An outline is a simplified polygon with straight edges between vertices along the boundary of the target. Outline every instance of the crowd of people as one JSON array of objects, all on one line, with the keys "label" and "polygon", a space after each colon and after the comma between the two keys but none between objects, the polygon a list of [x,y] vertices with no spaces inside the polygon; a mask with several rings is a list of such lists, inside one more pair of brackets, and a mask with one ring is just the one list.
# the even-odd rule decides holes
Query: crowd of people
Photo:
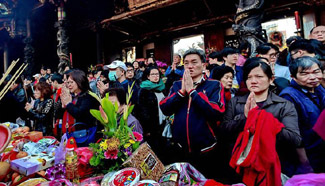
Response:
[{"label": "crowd of people", "polygon": [[135,107],[128,120],[128,125],[135,131],[140,132],[164,164],[175,162],[189,162],[207,177],[228,183],[240,182],[243,178],[232,169],[229,164],[238,136],[244,129],[250,114],[255,108],[270,113],[264,121],[278,120],[282,125],[273,125],[271,130],[260,132],[275,134],[276,149],[281,165],[281,172],[289,177],[298,174],[313,172],[318,173],[325,172],[325,123],[317,121],[325,116],[325,26],[318,26],[311,29],[309,40],[294,35],[286,40],[287,48],[281,51],[278,46],[271,43],[265,43],[257,47],[256,54],[252,54],[247,43],[238,49],[227,47],[220,51],[216,51],[207,55],[200,49],[189,49],[182,55],[174,54],[172,63],[169,67],[158,65],[152,57],[143,62],[125,63],[117,59],[108,65],[98,66],[86,73],[77,69],[66,69],[63,75],[56,73],[51,74],[50,70],[42,67],[40,74],[34,75],[35,81],[30,77],[15,82],[8,93],[0,104],[0,109],[4,111],[14,107],[8,114],[1,116],[0,122],[10,121],[15,122],[19,116],[34,130],[41,131],[46,135],[53,135],[59,138],[75,123],[80,122],[86,124],[88,128],[99,132],[93,140],[100,138],[101,127],[90,114],[89,109],[98,109],[99,102],[87,92],[91,91],[102,97],[108,93],[111,101],[118,104],[118,112],[123,113],[129,86],[134,90],[131,102]]}]

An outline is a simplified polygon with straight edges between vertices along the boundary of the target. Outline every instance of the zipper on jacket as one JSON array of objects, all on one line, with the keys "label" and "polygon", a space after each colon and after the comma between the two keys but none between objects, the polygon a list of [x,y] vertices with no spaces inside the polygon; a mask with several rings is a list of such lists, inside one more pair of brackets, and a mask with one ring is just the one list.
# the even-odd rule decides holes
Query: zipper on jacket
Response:
[{"label": "zipper on jacket", "polygon": [[191,151],[190,143],[189,130],[189,114],[191,103],[192,98],[190,96],[189,98],[187,111],[186,124],[187,136],[187,140],[189,151],[190,153]]}]

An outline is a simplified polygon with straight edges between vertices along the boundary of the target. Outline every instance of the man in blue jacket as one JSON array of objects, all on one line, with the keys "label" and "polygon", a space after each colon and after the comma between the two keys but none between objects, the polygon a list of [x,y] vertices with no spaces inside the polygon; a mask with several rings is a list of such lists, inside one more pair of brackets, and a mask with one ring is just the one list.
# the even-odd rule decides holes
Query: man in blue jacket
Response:
[{"label": "man in blue jacket", "polygon": [[167,76],[166,89],[168,91],[170,89],[174,82],[180,80],[182,78],[184,71],[184,67],[181,63],[181,56],[178,54],[174,54],[173,59],[172,65],[168,67],[165,73],[166,78]]},{"label": "man in blue jacket", "polygon": [[[243,84],[243,72],[242,67],[236,65],[239,58],[239,51],[233,48],[227,47],[221,51],[224,62],[225,63],[220,66],[227,66],[231,67],[234,71],[234,75],[233,82],[231,90],[232,97],[236,94]],[[211,73],[212,74],[214,73],[214,69]]]},{"label": "man in blue jacket", "polygon": [[291,81],[290,86],[284,89],[280,94],[280,96],[294,103],[296,109],[298,114],[298,122],[300,131],[306,151],[308,158],[310,164],[316,173],[325,172],[325,142],[321,138],[314,130],[313,128],[320,114],[325,108],[325,89],[319,84],[323,76],[322,67],[319,61],[315,58],[307,56],[303,56],[294,60],[294,62],[290,64],[289,68],[293,79]]},{"label": "man in blue jacket", "polygon": [[183,59],[185,71],[182,80],[175,82],[170,91],[169,96],[160,102],[161,111],[166,115],[174,115],[174,122],[172,126],[173,136],[174,141],[181,147],[181,154],[185,157],[180,157],[180,161],[188,161],[207,177],[212,176],[213,171],[209,171],[209,167],[214,164],[216,158],[215,156],[214,149],[217,143],[217,138],[215,134],[215,129],[225,110],[224,91],[222,86],[219,81],[213,80],[209,80],[202,74],[205,61],[205,55],[202,50],[190,49],[185,52]]}]

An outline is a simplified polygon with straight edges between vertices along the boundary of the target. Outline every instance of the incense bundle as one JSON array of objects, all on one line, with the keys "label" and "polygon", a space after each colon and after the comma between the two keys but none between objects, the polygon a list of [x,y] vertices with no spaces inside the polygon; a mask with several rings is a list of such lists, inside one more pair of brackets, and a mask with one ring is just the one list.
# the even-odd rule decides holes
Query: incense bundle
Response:
[{"label": "incense bundle", "polygon": [[26,68],[29,65],[24,63],[23,63],[15,73],[10,80],[1,91],[0,94],[0,102],[4,96],[8,91],[10,88],[16,81],[22,73]]},{"label": "incense bundle", "polygon": [[1,85],[5,79],[11,71],[15,66],[19,60],[19,58],[15,61],[14,59],[13,61],[3,76],[0,81],[0,87]]}]

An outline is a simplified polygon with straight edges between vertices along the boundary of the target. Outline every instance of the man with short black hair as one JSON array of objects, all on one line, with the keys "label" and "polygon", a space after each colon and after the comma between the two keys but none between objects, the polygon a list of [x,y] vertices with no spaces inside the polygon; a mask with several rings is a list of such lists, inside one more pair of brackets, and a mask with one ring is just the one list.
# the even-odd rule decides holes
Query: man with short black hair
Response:
[{"label": "man with short black hair", "polygon": [[184,71],[184,67],[181,63],[181,59],[182,59],[180,55],[178,54],[174,54],[173,56],[173,60],[172,65],[168,67],[165,73],[165,77],[167,77],[166,88],[166,90],[169,90],[173,83],[176,81],[180,80],[182,78]]},{"label": "man with short black hair", "polygon": [[211,79],[211,75],[213,71],[215,68],[220,66],[224,64],[223,56],[222,56],[221,52],[213,52],[208,55],[209,63],[206,67],[206,73]]},{"label": "man with short black hair", "polygon": [[62,90],[63,85],[64,87],[63,81],[63,77],[61,74],[55,73],[51,76],[52,88],[54,89],[53,93],[54,107],[54,116],[53,114],[54,120],[54,135],[57,137],[61,137],[61,131],[59,128],[59,120],[63,118],[63,110],[61,109],[62,105],[60,97]]},{"label": "man with short black hair", "polygon": [[[27,101],[26,98],[25,92],[23,88],[23,83],[21,79],[22,78],[18,78],[11,86],[9,89],[19,102],[20,103],[24,104]],[[12,77],[13,76],[9,74],[6,78],[5,82],[9,82]]]},{"label": "man with short black hair", "polygon": [[223,65],[231,67],[234,71],[233,83],[231,91],[232,95],[233,96],[240,88],[241,84],[243,81],[243,71],[241,67],[236,65],[239,58],[239,51],[233,48],[227,47],[223,49],[222,52],[223,59],[225,63]]},{"label": "man with short black hair", "polygon": [[214,65],[221,66],[224,62],[223,57],[221,53],[222,52],[213,52],[208,55],[209,59],[209,63],[210,65]]},{"label": "man with short black hair", "polygon": [[43,66],[42,65],[40,72],[42,78],[43,76],[46,80],[50,77],[47,73],[47,67]]},{"label": "man with short black hair", "polygon": [[127,62],[126,65],[127,69],[126,74],[126,79],[133,82],[134,80],[134,74],[135,76],[134,72],[134,68],[132,64]]},{"label": "man with short black hair", "polygon": [[213,172],[209,169],[210,165],[215,165],[215,154],[214,150],[217,142],[217,137],[214,130],[217,126],[217,121],[221,119],[225,110],[224,91],[219,81],[207,79],[203,74],[204,64],[206,60],[204,51],[196,49],[188,49],[183,56],[185,71],[182,80],[175,82],[171,88],[169,96],[164,99],[160,102],[160,107],[163,113],[167,116],[174,115],[174,122],[172,126],[173,138],[177,144],[181,147],[181,151],[177,154],[181,156],[177,161],[188,161],[192,164],[205,175],[209,177],[214,177]]},{"label": "man with short black hair", "polygon": [[300,39],[302,40],[298,40],[291,44],[289,48],[289,51],[292,59],[296,59],[300,57],[305,56],[315,57],[315,49],[312,45],[310,41],[305,39]]}]

